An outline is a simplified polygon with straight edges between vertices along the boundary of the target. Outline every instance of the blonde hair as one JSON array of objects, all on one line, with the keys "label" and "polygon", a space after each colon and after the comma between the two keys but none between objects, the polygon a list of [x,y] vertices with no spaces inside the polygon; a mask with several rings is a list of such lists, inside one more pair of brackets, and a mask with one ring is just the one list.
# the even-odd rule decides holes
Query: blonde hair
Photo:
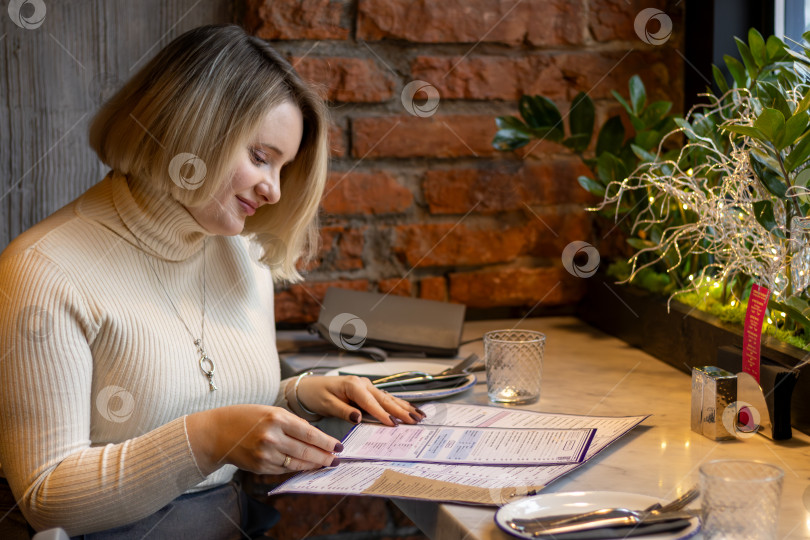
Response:
[{"label": "blonde hair", "polygon": [[[188,207],[198,205],[219,191],[232,175],[234,159],[250,142],[267,111],[288,100],[297,105],[303,115],[303,137],[295,160],[282,170],[280,202],[263,206],[246,220],[245,230],[262,248],[261,261],[272,268],[274,281],[300,281],[302,277],[295,266],[298,260],[310,261],[317,253],[318,237],[317,212],[326,181],[328,155],[326,106],[315,91],[299,77],[290,64],[263,40],[249,35],[237,25],[199,27],[182,34],[162,50],[102,106],[92,121],[89,132],[90,145],[104,163],[121,174],[150,180]],[[205,180],[192,186],[173,180],[169,172],[172,159],[183,153],[199,157],[205,166]]]}]

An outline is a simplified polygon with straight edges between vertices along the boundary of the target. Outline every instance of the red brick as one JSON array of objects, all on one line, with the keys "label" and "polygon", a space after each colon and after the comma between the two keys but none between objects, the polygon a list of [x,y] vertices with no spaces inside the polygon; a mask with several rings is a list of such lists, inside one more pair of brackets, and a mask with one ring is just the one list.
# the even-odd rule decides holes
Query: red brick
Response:
[{"label": "red brick", "polygon": [[412,78],[427,82],[434,86],[442,99],[495,99],[516,101],[523,95],[540,95],[556,101],[562,112],[569,110],[569,104],[562,101],[571,101],[579,92],[587,92],[592,99],[612,98],[610,91],[614,89],[625,95],[628,81],[633,74],[641,74],[646,84],[661,97],[671,94],[677,98],[681,92],[673,86],[680,78],[681,59],[673,57],[672,48],[632,53],[605,52],[537,53],[516,58],[499,56],[437,57],[419,56],[411,63]]},{"label": "red brick", "polygon": [[411,63],[411,74],[414,79],[429,82],[437,89],[441,99],[496,99],[517,101],[522,94],[538,94],[554,99],[565,97],[568,88],[551,56],[547,54],[536,54],[517,58],[499,56],[437,57],[419,56]]},{"label": "red brick", "polygon": [[470,229],[466,225],[448,224],[428,224],[402,225],[395,227],[396,236],[392,251],[410,267],[449,266],[489,264],[510,261],[522,254],[527,247],[527,239],[523,227],[510,227],[502,226],[491,229]]},{"label": "red brick", "polygon": [[[680,27],[681,15],[683,8],[680,1],[672,0],[651,0],[629,2],[625,0],[591,0],[589,8],[590,19],[589,26],[590,31],[596,40],[602,42],[614,40],[637,41],[639,45],[644,43],[635,32],[634,22],[639,12],[643,9],[653,7],[665,12],[673,23],[673,33]],[[648,30],[654,33],[659,29],[658,23],[650,21]]]},{"label": "red brick", "polygon": [[362,257],[365,241],[365,228],[350,228],[339,226],[327,226],[321,228],[321,247],[319,253],[319,263],[306,269],[311,270],[315,268],[326,269],[349,270],[362,268],[364,265]]},{"label": "red brick", "polygon": [[535,306],[539,301],[542,305],[557,305],[576,302],[584,293],[584,280],[575,278],[559,267],[546,267],[544,268],[513,268],[500,270],[450,274],[450,300],[475,308],[481,308],[507,306]]},{"label": "red brick", "polygon": [[352,2],[348,0],[248,0],[245,9],[244,24],[248,31],[263,39],[270,40],[326,39],[346,40],[349,35],[349,26],[346,14]]},{"label": "red brick", "polygon": [[583,8],[581,0],[446,0],[439,2],[431,0],[360,0],[358,6],[357,37],[366,40],[396,39],[426,43],[468,43],[491,42],[518,45],[525,43],[537,46],[578,44],[583,42],[584,26]]},{"label": "red brick", "polygon": [[380,293],[397,295],[402,296],[412,296],[412,284],[410,280],[406,278],[390,278],[388,279],[381,279],[378,283],[378,289]]},{"label": "red brick", "polygon": [[330,125],[329,132],[329,137],[330,153],[332,157],[344,157],[347,152],[345,137],[343,128],[339,125],[334,123]]},{"label": "red brick", "polygon": [[353,155],[360,158],[389,157],[437,157],[488,156],[495,155],[497,151],[490,145],[497,128],[492,115],[435,115],[430,117],[423,118],[412,116],[355,118],[352,122]]},{"label": "red brick", "polygon": [[474,209],[478,213],[495,213],[504,211],[525,210],[527,205],[552,205],[568,203],[596,203],[597,199],[584,190],[576,180],[579,175],[593,176],[591,172],[578,158],[559,158],[536,162],[526,162],[518,171],[511,173],[502,166],[497,169],[473,169],[431,170],[426,172],[423,187],[424,196],[432,214],[462,214]]},{"label": "red brick", "polygon": [[567,211],[550,208],[544,212],[537,209],[527,210],[529,221],[525,229],[527,244],[524,254],[560,261],[564,248],[573,241],[584,241],[592,243],[594,237],[592,227],[593,215],[585,210],[573,211]]},{"label": "red brick", "polygon": [[315,282],[309,282],[292,285],[288,289],[277,292],[275,296],[275,316],[277,322],[300,323],[307,323],[316,321],[321,308],[321,303],[328,287],[336,287],[354,290],[366,291],[370,288],[368,280],[362,280]]},{"label": "red brick", "polygon": [[332,102],[381,102],[390,99],[393,94],[394,82],[389,71],[380,65],[372,59],[344,57],[333,57],[327,58],[311,57],[293,58],[291,62],[299,74],[321,91],[322,96]]},{"label": "red brick", "polygon": [[627,99],[629,91],[628,82],[632,75],[637,74],[641,76],[647,90],[648,102],[661,99],[672,101],[679,107],[682,102],[683,59],[672,49],[666,48],[658,48],[654,50],[627,54],[623,52],[603,52],[599,54],[580,53],[562,53],[555,56],[554,61],[569,87],[578,91],[587,91],[592,99],[608,98],[613,101],[611,90],[616,90]]},{"label": "red brick", "polygon": [[419,297],[423,299],[442,301],[447,301],[448,295],[446,278],[441,276],[437,276],[435,277],[425,277],[420,280],[420,292]]},{"label": "red brick", "polygon": [[379,214],[400,213],[405,211],[413,205],[413,194],[406,188],[397,182],[393,176],[384,171],[373,171],[371,172],[351,172],[347,173],[335,172],[330,173],[323,199],[321,203],[324,212],[331,214],[339,214],[343,215],[360,214],[372,215]]}]

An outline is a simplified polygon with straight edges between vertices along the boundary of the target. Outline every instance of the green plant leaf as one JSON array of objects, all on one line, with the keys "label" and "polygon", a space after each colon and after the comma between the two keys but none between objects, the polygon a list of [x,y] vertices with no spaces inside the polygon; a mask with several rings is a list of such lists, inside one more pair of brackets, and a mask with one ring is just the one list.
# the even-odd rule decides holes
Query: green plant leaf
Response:
[{"label": "green plant leaf", "polygon": [[614,97],[622,106],[628,114],[633,114],[633,110],[624,98],[615,90],[611,90],[611,93]]},{"label": "green plant leaf", "polygon": [[770,108],[764,108],[753,124],[767,139],[773,143],[777,142],[779,133],[785,127],[785,117],[780,111]]},{"label": "green plant leaf", "polygon": [[776,301],[771,297],[768,303],[768,307],[785,313],[792,320],[804,327],[805,332],[810,332],[810,305],[803,299],[794,296],[789,298],[783,303]]},{"label": "green plant leaf", "polygon": [[720,69],[716,65],[712,65],[713,77],[721,95],[729,91],[729,87],[725,77]]},{"label": "green plant leaf", "polygon": [[759,71],[757,65],[749,48],[743,41],[736,37],[734,39],[749,77],[752,81],[756,79]]},{"label": "green plant leaf", "polygon": [[646,103],[646,91],[643,83],[641,79],[638,75],[633,75],[629,81],[630,98],[632,106],[633,112],[636,116],[640,115]]},{"label": "green plant leaf", "polygon": [[767,58],[764,38],[759,31],[752,27],[749,29],[748,36],[750,51],[757,66],[761,68],[767,63]]},{"label": "green plant leaf", "polygon": [[782,199],[786,198],[785,194],[787,186],[781,176],[777,174],[754,152],[749,152],[749,159],[752,167],[756,175],[765,188],[772,194]]},{"label": "green plant leaf", "polygon": [[771,108],[779,110],[783,114],[784,118],[789,118],[792,113],[787,101],[783,95],[781,90],[775,85],[766,81],[759,81],[757,85],[757,96],[763,108]]},{"label": "green plant leaf", "polygon": [[588,192],[599,197],[604,197],[605,193],[605,187],[601,184],[592,179],[585,176],[579,176],[577,179],[578,183]]},{"label": "green plant leaf", "polygon": [[577,134],[563,140],[562,144],[570,149],[575,152],[580,153],[584,152],[587,148],[591,138],[591,134]]},{"label": "green plant leaf", "polygon": [[628,238],[626,241],[630,246],[638,250],[647,248],[652,247],[655,245],[653,242],[639,238]]},{"label": "green plant leaf", "polygon": [[639,131],[634,139],[636,145],[646,150],[656,149],[663,135],[656,131],[651,130],[649,131]]},{"label": "green plant leaf", "polygon": [[785,168],[788,173],[792,172],[797,168],[805,163],[810,156],[810,132],[803,135],[797,142],[787,157],[784,162]]},{"label": "green plant leaf", "polygon": [[780,39],[773,35],[768,37],[766,44],[766,52],[769,63],[777,62],[782,60],[788,56],[785,50],[785,44]]},{"label": "green plant leaf", "polygon": [[797,108],[794,112],[794,114],[801,112],[807,111],[810,106],[810,92],[807,92],[798,104]]},{"label": "green plant leaf", "polygon": [[745,68],[741,62],[735,58],[729,55],[724,55],[724,60],[728,69],[738,88],[743,88],[747,86],[747,77]]},{"label": "green plant leaf", "polygon": [[765,135],[756,128],[751,126],[731,125],[724,125],[719,127],[721,130],[744,135],[757,139],[765,141],[766,139]]},{"label": "green plant leaf", "polygon": [[586,148],[590,140],[594,131],[595,113],[595,108],[593,102],[584,92],[580,92],[575,97],[572,102],[569,115],[569,123],[571,135],[587,135]]},{"label": "green plant leaf", "polygon": [[621,159],[609,152],[604,152],[598,157],[597,164],[597,171],[599,179],[606,185],[611,182],[620,182],[626,178],[627,174],[625,166]]},{"label": "green plant leaf", "polygon": [[771,201],[765,200],[754,202],[753,205],[753,209],[756,220],[768,231],[780,238],[785,238],[784,234],[778,227],[775,219]]},{"label": "green plant leaf", "polygon": [[787,147],[795,144],[797,140],[805,130],[808,124],[808,114],[805,112],[801,112],[788,118],[782,131],[776,146],[777,150],[781,150]]},{"label": "green plant leaf", "polygon": [[520,113],[527,125],[533,128],[544,128],[557,129],[561,132],[563,131],[562,118],[560,113],[555,104],[550,100],[542,96],[531,96],[523,95],[519,101],[519,109]]},{"label": "green plant leaf", "polygon": [[526,145],[533,137],[529,128],[519,119],[513,116],[496,117],[496,124],[499,128],[492,142],[492,146],[498,150],[505,151],[514,150]]},{"label": "green plant leaf", "polygon": [[534,138],[540,140],[547,140],[559,143],[563,140],[564,134],[562,130],[557,127],[542,127],[530,130]]},{"label": "green plant leaf", "polygon": [[625,133],[625,129],[620,116],[613,116],[607,120],[600,130],[597,139],[595,152],[597,157],[606,152],[609,152],[615,155],[619,153],[621,148],[624,143]]},{"label": "green plant leaf", "polygon": [[649,128],[654,126],[665,117],[672,107],[672,103],[667,101],[656,101],[647,106],[641,115],[641,119],[645,126],[645,127]]},{"label": "green plant leaf", "polygon": [[653,163],[657,161],[656,155],[635,144],[631,144],[631,148],[633,152],[640,161],[646,162]]}]

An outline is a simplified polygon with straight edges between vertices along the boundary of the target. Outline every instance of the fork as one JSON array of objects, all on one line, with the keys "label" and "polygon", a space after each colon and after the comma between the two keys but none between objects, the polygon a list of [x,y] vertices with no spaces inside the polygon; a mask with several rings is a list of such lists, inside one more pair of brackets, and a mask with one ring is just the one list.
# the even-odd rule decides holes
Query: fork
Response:
[{"label": "fork", "polygon": [[372,384],[376,385],[395,381],[399,379],[417,377],[422,378],[427,381],[431,380],[435,377],[440,377],[450,375],[460,374],[468,367],[478,361],[478,354],[472,353],[461,361],[437,374],[431,374],[421,371],[406,371],[397,373],[376,379],[372,380]]},{"label": "fork", "polygon": [[621,508],[613,508],[601,509],[581,514],[551,516],[543,518],[514,518],[508,524],[513,529],[530,533],[536,531],[558,526],[584,521],[600,519],[620,518],[629,516],[640,519],[650,515],[658,515],[677,511],[685,507],[699,496],[699,490],[695,486],[678,498],[662,506],[656,503],[642,510],[637,511]]}]

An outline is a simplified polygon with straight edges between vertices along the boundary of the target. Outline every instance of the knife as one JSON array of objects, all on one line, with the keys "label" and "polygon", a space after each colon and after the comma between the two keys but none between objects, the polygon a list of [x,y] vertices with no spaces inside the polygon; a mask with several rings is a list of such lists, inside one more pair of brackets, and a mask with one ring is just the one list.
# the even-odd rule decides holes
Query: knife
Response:
[{"label": "knife", "polygon": [[466,381],[469,375],[464,373],[460,374],[455,374],[436,376],[419,376],[410,378],[375,384],[374,386],[381,389],[398,387],[403,386],[410,386],[435,382],[442,384],[437,387],[449,386],[456,382]]},{"label": "knife", "polygon": [[513,522],[506,522],[512,529],[535,538],[552,538],[558,540],[583,540],[603,538],[623,538],[684,529],[691,524],[692,515],[685,512],[671,512],[664,514],[651,515],[640,519],[634,516],[607,516],[550,527],[516,527]]}]

